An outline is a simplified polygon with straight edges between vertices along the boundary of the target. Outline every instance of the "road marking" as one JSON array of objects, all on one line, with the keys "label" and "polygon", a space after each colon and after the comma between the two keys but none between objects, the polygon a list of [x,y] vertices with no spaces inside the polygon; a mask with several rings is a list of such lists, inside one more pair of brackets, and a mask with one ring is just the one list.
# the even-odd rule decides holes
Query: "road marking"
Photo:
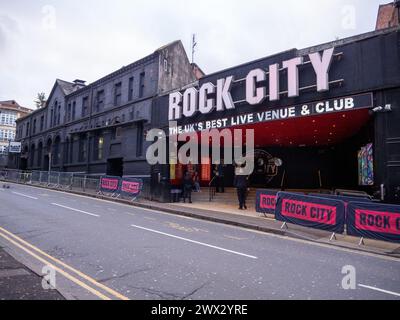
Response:
[{"label": "road marking", "polygon": [[24,251],[44,264],[47,265],[51,267],[66,278],[83,288],[87,290],[96,296],[104,300],[111,300],[111,299],[98,291],[87,285],[78,279],[69,274],[48,261],[40,257],[28,249],[24,247],[18,243],[7,236],[0,232],[0,236]]},{"label": "road marking", "polygon": [[124,300],[129,300],[129,298],[110,288],[98,282],[94,279],[85,274],[78,270],[77,270],[56,258],[51,256],[45,252],[29,243],[17,236],[12,233],[1,227],[0,228],[0,232],[3,232],[17,240],[21,243],[37,252],[58,264],[69,270],[73,272],[82,278],[100,288],[119,299]]},{"label": "road marking", "polygon": [[360,284],[357,286],[361,286],[360,287],[376,291],[384,293],[395,296],[400,297],[400,293],[397,293],[389,291],[374,287],[364,285]]},{"label": "road marking", "polygon": [[258,259],[257,257],[250,255],[249,255],[235,251],[230,250],[212,245],[200,242],[185,238],[166,233],[155,230],[142,227],[135,225],[131,225],[132,227],[155,233],[173,238],[177,239],[196,244],[212,248],[230,253],[246,257],[253,259]]},{"label": "road marking", "polygon": [[[349,253],[389,261],[400,262],[400,258],[393,256],[389,256],[371,252],[355,250],[350,248],[339,247],[331,244],[321,243],[303,239],[291,238],[286,235],[284,236],[251,229],[243,227],[220,223],[216,223],[219,225],[228,228],[241,230],[245,232],[261,235],[265,237],[270,237],[293,242],[320,247],[327,249]],[[135,205],[120,203],[114,201],[95,198],[88,196],[71,193],[64,190],[45,189],[49,192],[58,193],[62,193],[69,196],[84,198],[88,200],[103,202],[136,209],[169,216],[181,219],[196,221],[200,223],[211,224],[215,226],[216,222],[170,213],[154,209],[143,208]],[[28,188],[44,189],[43,187],[23,185]],[[10,184],[20,186],[20,184],[10,182]],[[126,212],[119,211],[126,214]]]},{"label": "road marking", "polygon": [[11,192],[14,194],[28,198],[36,200],[38,200],[38,198],[31,196],[16,192]]},{"label": "road marking", "polygon": [[228,235],[224,235],[222,236],[228,239],[235,240],[239,241],[248,240],[248,238],[242,238]]},{"label": "road marking", "polygon": [[52,205],[63,208],[67,209],[81,213],[92,216],[96,217],[100,217],[100,215],[95,214],[84,211],[77,209],[69,207],[55,203],[52,203]]}]

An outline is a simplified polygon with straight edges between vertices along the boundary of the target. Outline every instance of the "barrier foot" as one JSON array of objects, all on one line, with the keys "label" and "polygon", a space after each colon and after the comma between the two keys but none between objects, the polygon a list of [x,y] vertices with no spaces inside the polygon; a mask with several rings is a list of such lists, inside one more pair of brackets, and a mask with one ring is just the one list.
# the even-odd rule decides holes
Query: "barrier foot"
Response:
[{"label": "barrier foot", "polygon": [[360,246],[365,245],[363,236],[360,240],[360,241],[358,245]]},{"label": "barrier foot", "polygon": [[329,241],[332,242],[333,240],[337,240],[335,232],[334,234],[333,232],[332,236],[331,236]]},{"label": "barrier foot", "polygon": [[286,222],[285,221],[281,227],[281,229],[289,229]]}]

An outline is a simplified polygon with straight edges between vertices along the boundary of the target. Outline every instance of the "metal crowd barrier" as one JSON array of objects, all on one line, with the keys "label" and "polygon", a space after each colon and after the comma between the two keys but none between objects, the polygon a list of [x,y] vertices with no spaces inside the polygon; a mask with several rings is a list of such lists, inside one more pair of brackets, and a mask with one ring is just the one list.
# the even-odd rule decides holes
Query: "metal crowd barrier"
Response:
[{"label": "metal crowd barrier", "polygon": [[[26,171],[6,169],[2,169],[0,172],[0,180],[3,181],[13,182],[40,186],[52,189],[67,190],[75,191],[90,194],[97,194],[100,189],[100,176],[89,175],[82,173],[75,173],[48,171]],[[143,181],[143,188],[140,197],[150,199],[150,179],[145,178]]]}]

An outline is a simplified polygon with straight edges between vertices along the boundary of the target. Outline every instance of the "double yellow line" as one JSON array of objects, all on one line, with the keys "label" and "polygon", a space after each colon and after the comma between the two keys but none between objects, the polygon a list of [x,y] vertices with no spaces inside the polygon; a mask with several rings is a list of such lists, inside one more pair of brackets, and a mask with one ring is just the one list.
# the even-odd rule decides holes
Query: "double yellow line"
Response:
[{"label": "double yellow line", "polygon": [[[102,300],[113,300],[117,299],[122,300],[129,300],[127,297],[108,287],[98,282],[80,271],[53,257],[29,243],[3,228],[0,226],[0,236],[15,246],[39,261],[44,264],[53,268],[56,272],[60,274],[77,285],[85,289]],[[74,277],[71,273],[76,274]],[[103,292],[99,291],[100,288]],[[75,276],[77,276],[81,279],[79,279]]]}]

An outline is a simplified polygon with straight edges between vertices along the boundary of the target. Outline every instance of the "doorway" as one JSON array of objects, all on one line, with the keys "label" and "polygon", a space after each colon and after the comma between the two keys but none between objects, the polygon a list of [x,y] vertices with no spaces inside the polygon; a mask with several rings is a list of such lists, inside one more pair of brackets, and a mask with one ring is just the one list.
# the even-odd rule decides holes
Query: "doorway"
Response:
[{"label": "doorway", "polygon": [[123,175],[123,158],[117,158],[113,159],[108,159],[107,164],[107,175],[111,176],[122,177]]}]

